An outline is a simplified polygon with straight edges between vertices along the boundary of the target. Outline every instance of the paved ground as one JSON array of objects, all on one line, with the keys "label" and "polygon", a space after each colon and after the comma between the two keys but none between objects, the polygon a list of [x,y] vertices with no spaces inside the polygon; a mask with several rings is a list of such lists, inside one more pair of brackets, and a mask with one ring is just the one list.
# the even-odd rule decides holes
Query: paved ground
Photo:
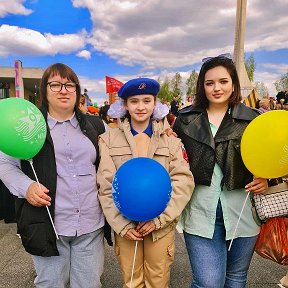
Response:
[{"label": "paved ground", "polygon": [[[33,281],[35,274],[30,256],[23,250],[20,240],[16,234],[16,229],[15,224],[5,224],[0,220],[0,288],[34,288]],[[278,265],[270,261],[263,259],[255,254],[252,263],[249,273],[249,281],[247,287],[262,288],[278,287],[279,279],[286,274],[288,267]],[[181,234],[177,234],[176,243],[176,254],[174,263],[172,269],[172,274],[170,288],[188,288],[191,280],[190,269],[187,255]],[[106,253],[105,271],[103,277],[103,288],[121,288],[121,277],[117,262],[113,252],[113,248],[106,246]]]}]

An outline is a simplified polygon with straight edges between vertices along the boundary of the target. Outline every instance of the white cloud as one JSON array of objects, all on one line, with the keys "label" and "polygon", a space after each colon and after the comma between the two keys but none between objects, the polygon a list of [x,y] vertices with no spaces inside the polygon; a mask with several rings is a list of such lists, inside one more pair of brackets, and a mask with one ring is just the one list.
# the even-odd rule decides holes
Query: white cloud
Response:
[{"label": "white cloud", "polygon": [[75,55],[81,58],[83,58],[87,60],[89,60],[91,58],[91,54],[90,51],[86,50],[83,50],[79,52]]},{"label": "white cloud", "polygon": [[8,54],[33,55],[48,54],[49,50],[51,50],[49,43],[45,37],[40,33],[36,31],[24,28],[20,28],[16,26],[2,25],[0,28],[0,56],[7,56]]},{"label": "white cloud", "polygon": [[265,63],[261,65],[263,67],[267,69],[275,71],[282,75],[283,74],[287,73],[288,71],[288,64],[279,64],[269,63]]},{"label": "white cloud", "polygon": [[263,68],[260,72],[256,70],[255,73],[255,77],[254,77],[256,81],[260,81],[264,83],[267,87],[271,96],[275,96],[277,93],[274,83],[281,78],[281,76],[287,73],[288,73],[288,63],[286,64],[265,63],[261,64],[261,68]]},{"label": "white cloud", "polygon": [[[23,44],[17,42],[17,38],[24,39],[20,36],[29,32],[19,27],[16,35],[17,51],[22,51],[26,54],[32,51],[42,55],[48,54],[69,53],[84,48],[87,40],[93,47],[95,51],[103,53],[123,64],[130,66],[138,64],[145,69],[161,68],[159,69],[174,68],[195,64],[208,55],[215,55],[225,52],[233,52],[236,8],[236,1],[226,0],[211,1],[181,0],[177,1],[171,0],[124,0],[73,0],[72,3],[75,8],[88,8],[94,26],[89,33],[89,38],[85,39],[85,34],[73,34],[55,35],[49,34],[36,36],[37,31],[30,32],[35,38],[24,40]],[[250,52],[257,50],[271,50],[288,48],[288,18],[286,14],[287,6],[285,0],[265,1],[265,6],[261,0],[248,0],[245,51]],[[24,1],[16,0],[0,0],[5,2],[5,7],[19,6],[28,11],[23,5]],[[8,41],[8,48],[6,52],[15,50]],[[2,46],[1,55],[6,54]],[[79,54],[79,58],[88,56]],[[9,41],[11,34],[6,34]],[[36,40],[40,39],[40,45]]]},{"label": "white cloud", "polygon": [[45,55],[66,54],[78,51],[80,49],[84,48],[85,42],[86,32],[83,30],[77,34],[73,34],[53,35],[49,33],[44,34],[44,35],[37,31],[20,27],[7,25],[2,25],[0,28],[0,57],[5,57],[12,54],[25,55]]},{"label": "white cloud", "polygon": [[0,18],[7,16],[8,14],[23,15],[28,15],[32,13],[33,11],[24,7],[22,3],[23,3],[27,0],[1,0],[0,11]]},{"label": "white cloud", "polygon": [[61,53],[62,54],[68,54],[72,52],[74,52],[80,49],[85,47],[85,38],[86,34],[85,30],[84,30],[77,34],[71,34],[53,35],[49,33],[45,34],[45,39],[46,37],[47,41],[51,46],[51,48],[49,52],[55,54]]},{"label": "white cloud", "polygon": [[[204,0],[200,1],[183,0],[179,1],[169,0],[164,1],[158,0],[144,1],[138,0],[124,1],[132,6],[122,5],[123,1],[97,1],[97,5],[89,0],[77,0],[78,5],[89,8],[94,25],[90,42],[94,49],[107,54],[122,64],[131,65],[139,64],[143,66],[144,71],[155,68],[160,68],[160,76],[163,80],[167,76],[171,78],[176,74],[165,69],[179,71],[184,82],[191,70],[192,65],[200,62],[203,57],[216,55],[226,52],[233,52],[234,42],[236,7],[236,1],[223,0],[215,1]],[[265,7],[262,0],[248,0],[245,41],[245,52],[264,51],[270,51],[288,48],[288,17],[286,17],[287,7],[286,1],[277,1],[265,2]],[[276,93],[274,83],[286,69],[286,64],[278,65],[278,70],[273,72],[264,71],[271,67],[256,64],[260,68],[255,74],[255,79],[266,84],[272,96]],[[180,68],[185,66],[190,67],[190,71]],[[118,11],[112,14],[111,11]],[[283,59],[287,64],[287,59]]]},{"label": "white cloud", "polygon": [[274,96],[278,93],[277,92],[274,83],[279,79],[281,75],[278,73],[263,72],[259,72],[255,71],[255,76],[254,74],[255,82],[258,81],[263,82],[268,89],[269,93],[269,95]]},{"label": "white cloud", "polygon": [[105,90],[105,79],[101,80],[95,81],[95,79],[91,79],[85,76],[79,76],[80,83],[82,91],[83,93],[84,89],[87,89],[89,93],[87,94],[91,93],[95,95],[96,94],[100,92],[106,91]]},{"label": "white cloud", "polygon": [[[91,31],[82,31],[78,33],[57,35],[35,31],[15,26],[4,25],[0,26],[0,57],[5,57],[9,55],[50,55],[75,53],[79,57],[90,59],[92,53],[104,54],[122,64],[129,66],[138,66],[142,75],[156,68],[159,76],[178,71],[184,75],[199,65],[203,57],[216,55],[227,52],[233,52],[235,27],[236,1],[226,0],[213,1],[209,0],[198,1],[194,0],[145,0],[99,0],[95,1],[87,0],[71,0],[75,8],[85,8],[89,10],[92,26]],[[260,0],[248,0],[245,42],[245,52],[270,51],[288,48],[288,33],[287,0],[266,1]],[[288,59],[284,57],[276,71],[270,64],[257,62],[256,74],[259,79],[271,87],[275,77],[279,80],[279,76],[285,71]],[[25,1],[15,0],[1,0],[0,17],[8,13],[23,14],[32,12],[23,6]],[[94,92],[105,91],[104,86]],[[87,45],[91,45],[92,49],[87,50]]]},{"label": "white cloud", "polygon": [[108,96],[104,93],[106,86],[104,78],[100,80],[91,79],[86,77],[87,76],[79,76],[80,83],[82,92],[83,93],[85,88],[86,89],[88,90],[88,94],[92,101],[92,102],[96,102],[100,105],[101,105],[106,101]]},{"label": "white cloud", "polygon": [[[94,26],[86,39],[84,34],[75,36],[69,35],[54,35],[50,34],[38,36],[38,38],[44,37],[47,47],[52,47],[47,49],[35,48],[42,55],[49,54],[68,53],[85,48],[86,41],[93,46],[94,50],[105,54],[123,64],[129,66],[137,64],[146,69],[160,68],[161,69],[176,68],[197,63],[204,57],[208,55],[217,55],[224,52],[233,52],[234,40],[236,5],[236,1],[226,0],[213,1],[209,0],[196,1],[186,0],[175,1],[171,0],[124,0],[71,0],[74,8],[88,8]],[[257,50],[274,50],[288,47],[288,17],[286,17],[287,5],[285,0],[269,1],[264,5],[262,0],[248,0],[245,51],[250,52]],[[21,5],[24,1],[1,0],[8,3],[12,2]],[[26,44],[25,48],[30,47],[26,40]],[[17,43],[19,48],[21,50],[21,43]],[[1,54],[6,53],[0,48]],[[29,50],[34,51],[34,46]],[[37,47],[39,43],[33,43]],[[77,56],[83,57],[82,53]],[[11,45],[7,52],[11,50]]]},{"label": "white cloud", "polygon": [[[129,65],[141,64],[145,69],[162,68],[175,68],[196,63],[202,58],[208,55],[215,55],[225,52],[233,52],[236,8],[236,1],[224,0],[215,1],[205,0],[201,1],[181,0],[176,2],[172,0],[151,0],[147,1],[137,0],[124,1],[118,0],[99,0],[95,2],[88,0],[73,0],[74,7],[85,7],[89,9],[94,26],[89,41],[96,50],[105,53],[122,64]],[[257,50],[274,50],[288,47],[288,17],[286,17],[287,5],[284,0],[265,2],[258,0],[248,0],[245,51],[250,52]]]}]

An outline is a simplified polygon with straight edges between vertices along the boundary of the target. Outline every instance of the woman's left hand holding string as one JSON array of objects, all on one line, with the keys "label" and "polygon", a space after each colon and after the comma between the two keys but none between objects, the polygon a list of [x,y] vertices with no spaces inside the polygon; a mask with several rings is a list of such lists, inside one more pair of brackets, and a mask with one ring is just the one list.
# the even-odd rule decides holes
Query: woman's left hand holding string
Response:
[{"label": "woman's left hand holding string", "polygon": [[247,192],[258,193],[263,193],[267,191],[268,189],[268,184],[267,179],[263,178],[254,178],[254,180],[246,185],[245,188]]}]

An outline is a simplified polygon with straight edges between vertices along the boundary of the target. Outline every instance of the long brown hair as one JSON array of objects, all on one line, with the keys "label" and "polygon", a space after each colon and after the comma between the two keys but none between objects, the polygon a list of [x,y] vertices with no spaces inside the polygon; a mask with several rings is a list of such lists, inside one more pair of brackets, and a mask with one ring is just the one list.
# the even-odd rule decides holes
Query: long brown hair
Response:
[{"label": "long brown hair", "polygon": [[196,92],[193,103],[193,106],[198,107],[205,109],[209,106],[209,102],[206,96],[204,85],[205,77],[207,71],[213,68],[220,66],[224,67],[230,75],[234,89],[229,99],[229,104],[232,105],[239,104],[242,98],[241,93],[240,84],[236,68],[232,60],[228,58],[224,57],[215,57],[205,62],[204,62],[199,73],[196,88]]},{"label": "long brown hair", "polygon": [[56,63],[51,65],[45,70],[41,80],[40,87],[40,95],[42,104],[48,107],[49,105],[47,98],[47,87],[48,79],[52,76],[58,75],[62,78],[66,78],[70,81],[76,84],[76,100],[75,107],[78,107],[79,105],[80,98],[81,94],[81,89],[79,79],[75,72],[68,66],[62,63]]}]

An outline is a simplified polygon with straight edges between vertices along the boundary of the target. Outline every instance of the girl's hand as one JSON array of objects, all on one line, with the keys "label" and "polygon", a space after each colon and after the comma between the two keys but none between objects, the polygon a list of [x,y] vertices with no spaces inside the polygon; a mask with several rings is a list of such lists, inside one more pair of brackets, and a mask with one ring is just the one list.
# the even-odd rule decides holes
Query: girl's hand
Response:
[{"label": "girl's hand", "polygon": [[142,241],[143,239],[142,235],[138,232],[137,232],[135,228],[131,228],[131,230],[130,228],[124,236],[124,238],[128,239],[126,240],[138,241]]},{"label": "girl's hand", "polygon": [[263,193],[267,191],[268,189],[268,184],[267,179],[261,178],[254,178],[254,180],[253,181],[249,183],[245,186],[246,192],[259,193]]},{"label": "girl's hand", "polygon": [[141,222],[137,225],[136,229],[142,236],[143,237],[147,236],[149,234],[156,229],[156,225],[152,222],[154,221],[150,221],[146,222]]}]

